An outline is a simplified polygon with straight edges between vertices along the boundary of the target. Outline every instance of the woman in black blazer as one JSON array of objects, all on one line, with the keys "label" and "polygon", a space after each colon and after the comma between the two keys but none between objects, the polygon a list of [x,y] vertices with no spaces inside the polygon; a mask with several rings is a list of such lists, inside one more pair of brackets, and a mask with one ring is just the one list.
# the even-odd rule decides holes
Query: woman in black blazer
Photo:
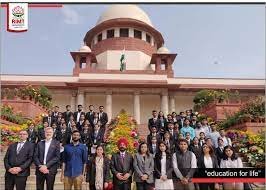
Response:
[{"label": "woman in black blazer", "polygon": [[89,189],[92,190],[101,189],[105,189],[108,187],[108,183],[110,180],[110,163],[109,159],[104,156],[104,150],[102,145],[98,145],[96,148],[96,153],[89,161],[87,170],[86,181],[87,182],[89,183]]},{"label": "woman in black blazer", "polygon": [[169,190],[174,189],[173,183],[172,176],[173,169],[172,156],[169,150],[168,151],[168,147],[165,142],[160,142],[159,145],[159,150],[156,154],[154,160],[154,169],[155,185],[155,189],[167,189]]},{"label": "woman in black blazer", "polygon": [[[217,159],[214,153],[214,151],[212,147],[204,143],[202,147],[203,150],[202,153],[198,159],[198,167],[199,169],[204,168],[219,168]],[[218,188],[218,184],[212,183],[201,183],[199,184],[200,190],[213,190]]]}]

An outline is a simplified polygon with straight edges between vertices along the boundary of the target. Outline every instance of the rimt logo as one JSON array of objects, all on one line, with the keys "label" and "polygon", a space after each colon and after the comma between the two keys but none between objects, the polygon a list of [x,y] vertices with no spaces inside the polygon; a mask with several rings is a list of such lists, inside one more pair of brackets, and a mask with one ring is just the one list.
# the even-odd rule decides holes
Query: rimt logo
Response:
[{"label": "rimt logo", "polygon": [[13,32],[22,32],[27,31],[28,27],[28,4],[26,3],[9,3],[8,6],[8,31]]}]

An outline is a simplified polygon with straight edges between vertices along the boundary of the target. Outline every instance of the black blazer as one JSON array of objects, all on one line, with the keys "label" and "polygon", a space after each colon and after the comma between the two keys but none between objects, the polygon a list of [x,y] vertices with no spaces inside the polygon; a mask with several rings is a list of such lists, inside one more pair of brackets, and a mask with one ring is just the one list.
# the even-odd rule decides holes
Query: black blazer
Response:
[{"label": "black blazer", "polygon": [[[46,165],[49,171],[49,174],[54,174],[54,176],[57,172],[57,168],[60,161],[60,144],[58,140],[52,139],[47,155],[46,161]],[[45,141],[40,141],[37,145],[35,149],[34,157],[34,161],[36,166],[36,175],[41,174],[41,173],[38,169],[40,165],[44,165],[43,160],[44,162],[45,146]]]},{"label": "black blazer", "polygon": [[68,112],[63,112],[62,115],[63,119],[64,118],[66,123],[68,123],[70,116],[74,114],[70,111]]},{"label": "black blazer", "polygon": [[216,158],[217,156],[218,163],[220,166],[221,159],[225,158],[224,157],[223,151],[221,151],[221,150],[218,146],[215,150]]},{"label": "black blazer", "polygon": [[91,114],[91,112],[87,112],[85,116],[86,120],[88,120],[91,125],[92,126],[93,126],[94,112],[95,114],[94,110]]},{"label": "black blazer", "polygon": [[151,132],[151,127],[154,126],[156,126],[157,130],[157,132],[160,132],[158,130],[160,130],[160,125],[161,127],[160,122],[160,120],[158,119],[155,120],[155,122],[153,118],[150,118],[148,121],[148,127]]},{"label": "black blazer", "polygon": [[44,117],[43,118],[43,123],[46,122],[48,122],[48,125],[51,127],[53,123],[56,123],[57,121],[57,119],[55,117],[51,116],[51,121],[49,124],[48,116]]},{"label": "black blazer", "polygon": [[[152,139],[152,135],[151,132],[148,136],[147,134],[147,143],[149,146],[152,142],[151,143]],[[161,136],[158,132],[156,135],[157,142],[159,142],[161,140]]]},{"label": "black blazer", "polygon": [[[198,168],[206,168],[204,162],[204,155],[203,154],[198,158],[198,162],[197,165],[198,163]],[[213,167],[214,168],[219,168],[218,162],[216,156],[211,156]]]},{"label": "black blazer", "polygon": [[80,122],[77,122],[76,125],[77,129],[81,132],[85,123],[85,119],[84,122],[83,121],[81,125]]},{"label": "black blazer", "polygon": [[45,135],[44,128],[39,128],[37,133],[38,141],[39,143],[40,141],[45,139]]},{"label": "black blazer", "polygon": [[153,150],[152,145],[153,144],[148,144],[148,148],[150,153],[155,155],[158,151],[159,149],[158,144],[157,142],[155,151]]},{"label": "black blazer", "polygon": [[91,139],[91,132],[89,129],[86,134],[85,132],[84,134],[84,129],[81,133],[81,139],[82,143],[87,145],[88,146],[89,146]]},{"label": "black blazer", "polygon": [[70,143],[71,135],[71,130],[68,128],[67,128],[64,133],[63,133],[61,129],[57,129],[56,132],[56,137],[55,139],[61,143],[62,143],[63,146]]},{"label": "black blazer", "polygon": [[32,162],[34,151],[34,144],[26,141],[20,151],[18,155],[17,152],[17,147],[18,143],[11,144],[8,148],[8,149],[4,158],[4,164],[6,171],[7,174],[8,172],[8,170],[13,167],[21,167],[22,171],[17,174],[17,176],[29,176],[30,174],[30,166]]},{"label": "black blazer", "polygon": [[[79,111],[74,112],[74,121],[77,122],[77,118],[78,112]],[[85,112],[81,111],[81,114],[85,115]]]},{"label": "black blazer", "polygon": [[[113,174],[113,180],[114,184],[132,183],[133,165],[133,159],[132,155],[126,152],[125,155],[124,162],[123,164],[120,156],[120,152],[119,152],[112,155],[111,164],[111,171]],[[117,173],[123,173],[121,174],[129,173],[130,175],[130,177],[125,181],[120,181],[116,176]]]},{"label": "black blazer", "polygon": [[[155,156],[154,161],[154,175],[156,179],[160,179],[161,175],[161,159],[159,155],[159,154],[158,152]],[[166,157],[166,174],[168,179],[172,179],[173,167],[172,158],[171,154],[168,154]]]},{"label": "black blazer", "polygon": [[27,131],[28,135],[27,141],[34,143],[36,143],[37,137],[38,137],[38,133],[34,128],[32,132],[28,129]]},{"label": "black blazer", "polygon": [[98,145],[102,143],[104,138],[104,134],[105,132],[104,128],[100,128],[98,132],[97,137],[95,137],[95,132],[93,131],[91,132],[91,136],[89,146],[96,145],[96,144]]},{"label": "black blazer", "polygon": [[108,121],[108,117],[107,113],[103,112],[101,118],[100,117],[100,112],[98,113],[99,115],[99,119],[103,127],[104,126],[105,126]]},{"label": "black blazer", "polygon": [[[96,170],[96,168],[95,157],[92,157],[89,161],[88,163],[86,179],[86,182],[89,182],[90,186],[91,185],[95,184]],[[103,183],[108,182],[110,178],[110,161],[109,159],[105,157],[103,163]]]},{"label": "black blazer", "polygon": [[189,145],[189,150],[193,152],[195,155],[197,159],[201,156],[202,152],[202,146],[198,145],[197,149],[193,144],[190,146]]}]

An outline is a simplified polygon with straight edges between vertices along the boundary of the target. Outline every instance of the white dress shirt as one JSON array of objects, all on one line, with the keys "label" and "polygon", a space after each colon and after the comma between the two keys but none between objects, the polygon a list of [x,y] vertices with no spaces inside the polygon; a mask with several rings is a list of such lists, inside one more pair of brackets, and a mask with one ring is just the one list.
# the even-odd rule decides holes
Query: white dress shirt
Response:
[{"label": "white dress shirt", "polygon": [[45,160],[43,161],[45,165],[46,163],[47,155],[49,148],[51,144],[52,139],[48,140],[45,140],[45,148],[44,159]]},{"label": "white dress shirt", "polygon": [[27,141],[21,141],[23,142],[18,142],[17,147],[17,153],[19,153],[19,152],[22,148],[24,145],[24,143]]},{"label": "white dress shirt", "polygon": [[82,112],[78,112],[77,115],[77,122],[79,122],[80,117],[81,113]]},{"label": "white dress shirt", "polygon": [[210,156],[208,157],[204,156],[204,162],[205,168],[213,168],[212,158]]},{"label": "white dress shirt", "polygon": [[166,175],[166,153],[164,152],[162,153],[161,166],[161,173],[162,177],[164,175]]}]

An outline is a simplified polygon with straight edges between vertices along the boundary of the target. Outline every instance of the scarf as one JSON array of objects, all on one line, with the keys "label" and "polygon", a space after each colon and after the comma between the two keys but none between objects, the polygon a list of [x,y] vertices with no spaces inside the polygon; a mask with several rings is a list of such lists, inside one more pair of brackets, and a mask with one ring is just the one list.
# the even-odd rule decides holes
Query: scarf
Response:
[{"label": "scarf", "polygon": [[95,161],[96,163],[96,173],[95,182],[95,186],[96,190],[103,190],[103,157],[96,157]]}]

